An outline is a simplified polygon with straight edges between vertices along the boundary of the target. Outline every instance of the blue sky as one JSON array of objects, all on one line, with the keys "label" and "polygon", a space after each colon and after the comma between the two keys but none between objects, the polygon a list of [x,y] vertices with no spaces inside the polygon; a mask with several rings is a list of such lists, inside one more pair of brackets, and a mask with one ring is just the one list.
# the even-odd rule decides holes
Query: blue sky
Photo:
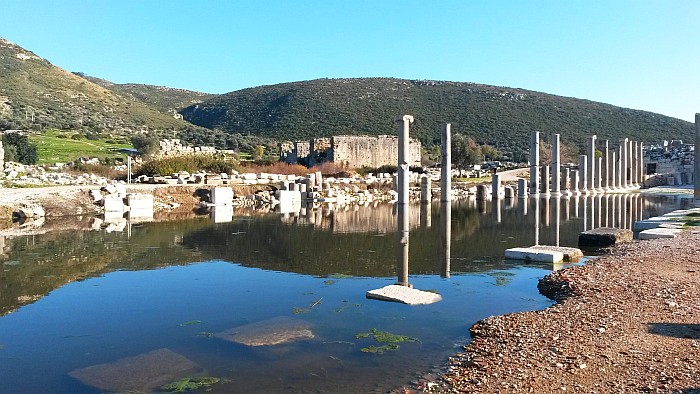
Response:
[{"label": "blue sky", "polygon": [[700,1],[694,0],[487,0],[357,1],[173,0],[0,0],[0,35],[69,71],[79,71],[118,83],[146,83],[216,93],[223,93],[248,87],[319,78],[360,77],[389,77],[472,82],[514,87],[586,99],[665,114],[691,121],[700,108]]}]

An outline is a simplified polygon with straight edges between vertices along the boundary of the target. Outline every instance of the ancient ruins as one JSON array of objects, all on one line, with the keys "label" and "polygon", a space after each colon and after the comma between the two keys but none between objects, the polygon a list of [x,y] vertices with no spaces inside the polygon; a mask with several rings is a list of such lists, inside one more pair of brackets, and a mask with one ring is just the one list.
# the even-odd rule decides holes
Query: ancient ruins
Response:
[{"label": "ancient ruins", "polygon": [[[398,137],[389,135],[371,136],[359,136],[343,135],[326,138],[317,138],[307,141],[285,142],[280,145],[280,160],[290,164],[299,163],[310,167],[323,162],[333,162],[347,168],[371,167],[375,168],[385,165],[396,165],[399,156]],[[421,152],[421,144],[418,140],[410,139],[410,158],[409,167],[420,166]]]}]

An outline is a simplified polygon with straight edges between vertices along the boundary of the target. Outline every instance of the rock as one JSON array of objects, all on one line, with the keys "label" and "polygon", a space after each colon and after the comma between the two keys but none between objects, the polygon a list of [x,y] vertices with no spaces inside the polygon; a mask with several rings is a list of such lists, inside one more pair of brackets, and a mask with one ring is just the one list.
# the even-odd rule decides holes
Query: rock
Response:
[{"label": "rock", "polygon": [[639,239],[644,240],[660,238],[674,238],[681,233],[682,229],[668,228],[657,228],[653,229],[650,229],[639,232]]},{"label": "rock", "polygon": [[90,195],[93,200],[94,203],[96,203],[102,200],[103,198],[103,196],[100,190],[98,189],[92,189],[94,190],[90,190]]},{"label": "rock", "polygon": [[631,230],[625,229],[601,227],[583,232],[579,234],[579,246],[603,247],[610,246],[625,242],[629,242],[633,240],[633,234]]},{"label": "rock", "polygon": [[560,262],[564,260],[564,254],[560,251],[556,251],[544,249],[526,248],[510,248],[505,251],[505,258],[510,259],[530,261],[552,263]]},{"label": "rock", "polygon": [[136,356],[124,358],[111,363],[96,365],[71,371],[69,375],[83,383],[103,391],[114,392],[151,392],[158,389],[165,384],[202,372],[201,368],[189,359],[168,349],[163,348]]},{"label": "rock", "polygon": [[530,247],[530,249],[550,251],[555,251],[563,253],[564,261],[573,262],[577,261],[584,256],[583,252],[579,248],[563,247],[543,245],[537,245]]},{"label": "rock", "polygon": [[303,320],[285,316],[281,316],[250,324],[233,328],[216,334],[214,336],[225,340],[249,346],[268,346],[281,344],[295,341],[314,338],[310,323]]}]

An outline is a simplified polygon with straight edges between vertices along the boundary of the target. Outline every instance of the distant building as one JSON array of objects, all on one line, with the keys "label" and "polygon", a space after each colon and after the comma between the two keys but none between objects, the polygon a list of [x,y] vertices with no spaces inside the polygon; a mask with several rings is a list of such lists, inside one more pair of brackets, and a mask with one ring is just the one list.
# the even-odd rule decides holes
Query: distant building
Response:
[{"label": "distant building", "polygon": [[[318,138],[305,141],[288,142],[281,144],[280,155],[280,160],[290,164],[295,163],[311,166],[324,162],[333,162],[347,168],[374,167],[379,167],[383,165],[397,165],[398,159],[398,137],[386,135],[374,136],[354,136],[345,135],[326,138]],[[417,140],[411,138],[409,147],[410,153],[410,166],[421,166],[421,143]]]}]

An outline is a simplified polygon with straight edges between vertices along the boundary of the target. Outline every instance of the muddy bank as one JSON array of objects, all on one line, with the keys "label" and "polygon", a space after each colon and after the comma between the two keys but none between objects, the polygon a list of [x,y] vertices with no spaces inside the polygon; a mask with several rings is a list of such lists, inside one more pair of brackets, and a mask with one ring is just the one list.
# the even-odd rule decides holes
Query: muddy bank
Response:
[{"label": "muddy bank", "polygon": [[555,272],[539,282],[541,293],[559,302],[546,310],[491,317],[477,323],[471,329],[473,340],[463,352],[451,358],[448,372],[439,380],[441,391],[450,392],[618,393],[625,392],[700,393],[700,231],[687,231],[678,238],[635,242],[615,248],[610,254],[585,265]]}]

